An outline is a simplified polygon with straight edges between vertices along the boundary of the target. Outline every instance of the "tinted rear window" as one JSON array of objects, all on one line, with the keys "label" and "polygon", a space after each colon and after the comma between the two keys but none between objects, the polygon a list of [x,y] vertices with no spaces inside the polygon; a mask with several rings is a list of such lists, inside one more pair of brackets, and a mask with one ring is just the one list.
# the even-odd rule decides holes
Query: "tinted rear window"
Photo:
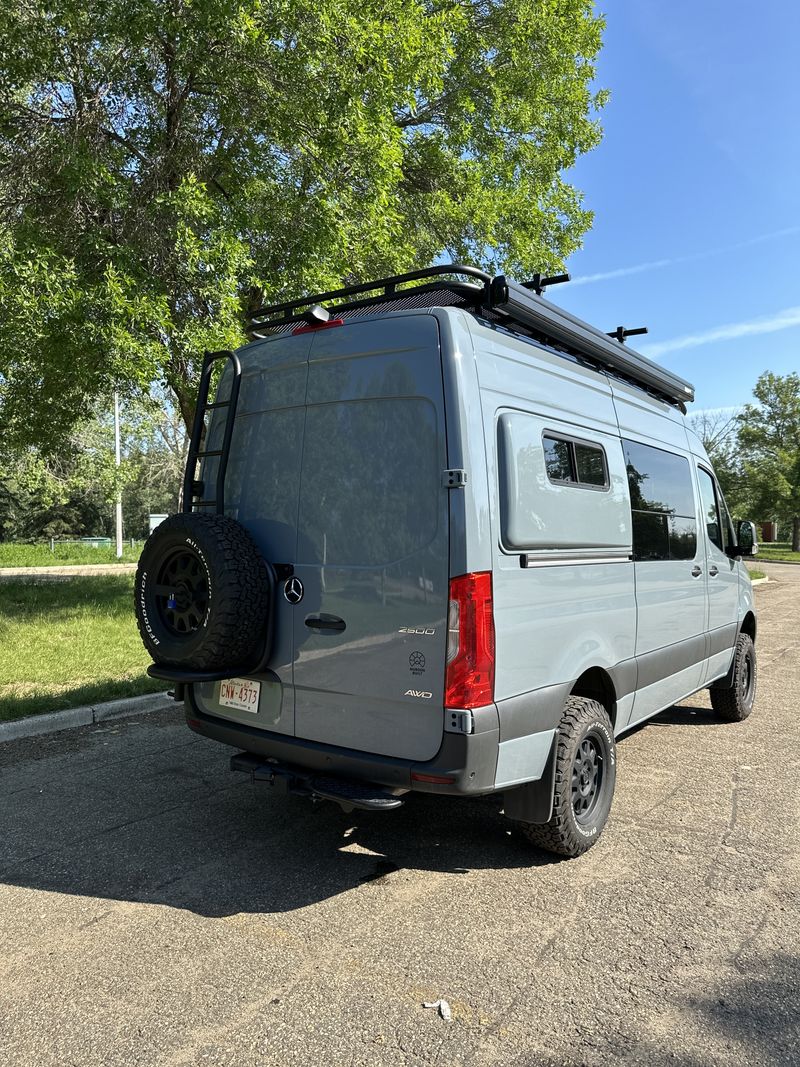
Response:
[{"label": "tinted rear window", "polygon": [[435,407],[422,398],[383,398],[310,406],[307,410],[303,459],[299,524],[316,558],[298,561],[359,566],[385,565],[405,557],[428,545],[436,534],[441,472]]}]

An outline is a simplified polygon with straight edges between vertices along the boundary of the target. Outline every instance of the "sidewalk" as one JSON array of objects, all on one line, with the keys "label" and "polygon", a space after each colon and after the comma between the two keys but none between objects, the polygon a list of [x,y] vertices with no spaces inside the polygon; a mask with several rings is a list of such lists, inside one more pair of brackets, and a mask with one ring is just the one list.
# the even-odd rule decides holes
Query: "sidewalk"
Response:
[{"label": "sidewalk", "polygon": [[126,563],[116,564],[106,564],[18,567],[12,567],[0,568],[0,581],[7,579],[62,579],[71,577],[105,575],[117,573],[123,574],[136,572],[137,563]]}]

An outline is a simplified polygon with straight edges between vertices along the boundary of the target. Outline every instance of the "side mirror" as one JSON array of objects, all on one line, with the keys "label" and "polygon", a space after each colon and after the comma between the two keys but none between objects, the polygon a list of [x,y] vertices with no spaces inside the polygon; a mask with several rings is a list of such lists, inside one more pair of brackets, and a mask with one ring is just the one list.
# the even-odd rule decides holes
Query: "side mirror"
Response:
[{"label": "side mirror", "polygon": [[740,520],[737,524],[737,545],[733,548],[736,555],[745,557],[751,557],[756,556],[758,552],[757,533],[756,528],[754,523],[746,520]]}]

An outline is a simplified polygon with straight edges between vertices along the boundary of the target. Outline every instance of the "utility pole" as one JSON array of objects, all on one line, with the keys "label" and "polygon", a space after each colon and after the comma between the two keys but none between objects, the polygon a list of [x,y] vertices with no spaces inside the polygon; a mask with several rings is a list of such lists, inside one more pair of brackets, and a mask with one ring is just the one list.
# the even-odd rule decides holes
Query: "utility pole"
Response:
[{"label": "utility pole", "polygon": [[[122,517],[122,500],[121,487],[118,484],[116,500],[116,558],[121,558],[123,553],[122,540],[123,536]],[[118,392],[114,390],[114,424],[115,446],[115,460],[118,476],[121,463],[119,401]]]}]

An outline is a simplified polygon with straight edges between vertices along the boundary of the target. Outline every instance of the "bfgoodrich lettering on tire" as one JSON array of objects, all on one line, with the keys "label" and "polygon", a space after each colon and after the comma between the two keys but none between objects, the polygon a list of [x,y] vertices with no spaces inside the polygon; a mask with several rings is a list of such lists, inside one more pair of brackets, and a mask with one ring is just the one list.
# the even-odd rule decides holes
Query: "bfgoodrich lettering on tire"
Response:
[{"label": "bfgoodrich lettering on tire", "polygon": [[597,701],[580,697],[570,697],[566,703],[559,727],[556,744],[555,788],[552,816],[547,824],[517,823],[520,830],[532,844],[560,855],[575,857],[589,849],[598,838],[608,818],[613,798],[616,774],[616,751],[611,722],[603,706]]},{"label": "bfgoodrich lettering on tire", "polygon": [[754,704],[757,685],[757,661],[753,642],[748,634],[742,633],[738,637],[734,655],[733,676],[733,684],[731,688],[723,689],[709,689],[712,707],[718,718],[728,722],[744,721],[750,714]]},{"label": "bfgoodrich lettering on tire", "polygon": [[136,574],[135,609],[141,638],[153,659],[161,665],[204,671],[249,666],[260,650],[272,605],[273,592],[271,572],[248,532],[237,521],[224,516],[192,514],[173,515],[158,526],[144,546]]}]

